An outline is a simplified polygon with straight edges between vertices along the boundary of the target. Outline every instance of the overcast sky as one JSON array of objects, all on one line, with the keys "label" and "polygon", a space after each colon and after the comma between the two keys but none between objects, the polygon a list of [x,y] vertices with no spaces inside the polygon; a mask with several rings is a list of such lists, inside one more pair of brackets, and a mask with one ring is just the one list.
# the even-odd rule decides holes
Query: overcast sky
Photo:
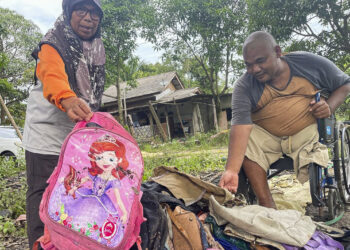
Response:
[{"label": "overcast sky", "polygon": [[[32,21],[41,29],[42,33],[46,33],[48,29],[52,27],[57,17],[61,14],[62,10],[62,0],[0,0],[0,7],[9,9],[13,10],[22,15],[27,19]],[[148,63],[154,63],[158,61],[162,53],[157,52],[152,49],[152,45],[144,41],[139,40],[138,44],[139,44],[135,54],[141,58],[144,61]]]}]

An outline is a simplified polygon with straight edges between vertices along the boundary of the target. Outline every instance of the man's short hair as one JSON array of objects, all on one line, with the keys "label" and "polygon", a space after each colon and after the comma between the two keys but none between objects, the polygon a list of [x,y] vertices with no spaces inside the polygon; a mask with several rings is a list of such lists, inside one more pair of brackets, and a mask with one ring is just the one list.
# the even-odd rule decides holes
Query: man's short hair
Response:
[{"label": "man's short hair", "polygon": [[273,49],[277,44],[274,38],[270,33],[263,31],[258,31],[251,33],[246,39],[243,45],[243,53],[247,47],[251,45],[259,43],[260,44],[265,44],[267,48],[269,48]]}]

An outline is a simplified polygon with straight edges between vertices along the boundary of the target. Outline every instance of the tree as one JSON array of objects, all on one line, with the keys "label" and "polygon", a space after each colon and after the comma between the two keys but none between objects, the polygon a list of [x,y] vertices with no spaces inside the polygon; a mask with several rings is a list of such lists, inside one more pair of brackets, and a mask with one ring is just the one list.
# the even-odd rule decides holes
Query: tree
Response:
[{"label": "tree", "polygon": [[155,44],[156,48],[166,50],[166,54],[173,56],[172,61],[188,62],[191,66],[190,70],[191,74],[206,90],[213,95],[218,109],[220,109],[220,96],[227,91],[234,78],[232,67],[237,67],[235,57],[240,48],[245,30],[246,11],[245,1],[235,0],[150,0],[148,7],[144,13],[143,18],[143,35],[146,39]]},{"label": "tree", "polygon": [[344,71],[350,70],[350,28],[349,24],[350,10],[350,1],[336,0],[306,0],[302,1],[298,0],[266,0],[262,1],[256,0],[247,0],[248,4],[248,12],[250,17],[249,21],[251,30],[265,29],[271,32],[277,40],[286,41],[292,39],[300,41],[305,41],[314,47],[318,54],[325,56],[332,60]]},{"label": "tree", "polygon": [[122,108],[122,102],[120,84],[127,72],[126,62],[132,58],[132,54],[136,47],[138,20],[138,12],[142,3],[142,0],[103,0],[102,5],[104,12],[104,16],[102,22],[102,30],[103,38],[106,50],[106,68],[107,82],[106,87],[112,84],[115,84],[117,89],[117,98],[119,119],[120,123],[124,123]]},{"label": "tree", "polygon": [[[30,85],[33,74],[35,63],[31,56],[31,52],[35,47],[42,35],[41,34],[38,27],[30,21],[26,20],[23,16],[19,15],[12,11],[0,8],[0,90],[4,100],[10,111],[14,117],[16,122],[22,127],[24,121],[23,121],[25,106],[22,102],[24,100],[28,97]],[[1,109],[1,124],[5,124],[5,113],[3,109]]]}]

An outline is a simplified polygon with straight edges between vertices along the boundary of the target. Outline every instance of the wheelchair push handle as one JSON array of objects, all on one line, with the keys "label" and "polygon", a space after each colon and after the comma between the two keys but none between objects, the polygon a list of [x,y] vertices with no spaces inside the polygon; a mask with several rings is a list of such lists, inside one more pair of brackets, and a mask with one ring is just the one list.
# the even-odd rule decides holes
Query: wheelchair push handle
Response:
[{"label": "wheelchair push handle", "polygon": [[[327,144],[331,143],[335,140],[334,135],[335,123],[335,119],[333,115],[330,116],[332,117],[327,118],[317,119],[317,122],[319,134],[319,142],[323,144]],[[319,103],[321,95],[320,92],[317,92],[315,96],[315,101]]]},{"label": "wheelchair push handle", "polygon": [[321,97],[320,92],[317,92],[315,96],[315,101],[318,102],[320,101],[320,95]]}]

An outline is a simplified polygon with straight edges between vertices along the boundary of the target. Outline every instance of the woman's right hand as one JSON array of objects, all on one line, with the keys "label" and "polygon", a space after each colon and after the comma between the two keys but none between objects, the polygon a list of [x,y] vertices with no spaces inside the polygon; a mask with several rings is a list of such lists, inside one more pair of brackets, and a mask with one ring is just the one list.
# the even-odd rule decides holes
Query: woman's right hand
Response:
[{"label": "woman's right hand", "polygon": [[70,97],[65,99],[61,100],[61,104],[70,119],[75,122],[82,121],[82,120],[89,121],[93,115],[91,110],[89,106],[84,100],[77,97]]}]

